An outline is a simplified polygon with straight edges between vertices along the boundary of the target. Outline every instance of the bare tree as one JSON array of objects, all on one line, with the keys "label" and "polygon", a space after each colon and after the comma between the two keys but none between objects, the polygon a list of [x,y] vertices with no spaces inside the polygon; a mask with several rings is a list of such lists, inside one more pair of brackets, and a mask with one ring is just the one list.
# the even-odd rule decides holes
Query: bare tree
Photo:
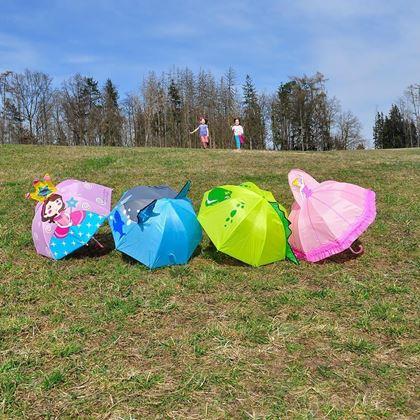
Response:
[{"label": "bare tree", "polygon": [[69,137],[69,143],[76,145],[101,145],[101,139],[100,131],[101,125],[101,118],[100,105],[101,95],[97,83],[94,79],[81,76],[77,74],[64,82],[61,89],[62,95],[62,99],[61,103],[64,120],[66,124]]},{"label": "bare tree", "polygon": [[7,110],[6,112],[8,97],[8,93],[10,81],[9,80],[12,74],[12,71],[6,71],[0,74],[0,113],[1,117],[0,128],[0,143],[2,144],[10,142],[10,133],[11,129],[8,126]]},{"label": "bare tree", "polygon": [[51,84],[52,80],[49,76],[41,72],[31,71],[27,69],[21,74],[13,73],[11,79],[9,89],[11,93],[12,101],[16,109],[20,114],[23,124],[22,138],[21,142],[33,142],[38,138],[37,135],[41,130],[45,136],[47,129],[46,127],[49,117],[52,94]]},{"label": "bare tree", "polygon": [[364,143],[361,133],[361,124],[358,118],[349,111],[341,112],[338,116],[336,126],[337,124],[337,132],[334,137],[336,149],[353,149],[360,145]]},{"label": "bare tree", "polygon": [[400,107],[401,111],[406,119],[412,120],[416,129],[416,135],[410,131],[409,135],[411,140],[411,147],[415,146],[418,147],[420,146],[420,83],[416,83],[408,86],[400,103]]},{"label": "bare tree", "polygon": [[[200,116],[209,120],[211,147],[225,148],[233,146],[231,127],[234,117],[242,118],[247,140],[246,147],[262,149],[267,148],[298,150],[329,150],[333,148],[355,147],[360,139],[360,129],[358,121],[351,113],[341,113],[338,100],[329,97],[326,88],[327,79],[320,73],[290,78],[288,82],[281,84],[276,95],[260,94],[248,76],[240,95],[238,91],[235,71],[231,68],[217,80],[210,71],[200,70],[197,74],[186,68],[173,68],[159,75],[153,72],[145,76],[139,92],[129,93],[121,102],[116,88],[109,79],[102,90],[95,79],[77,74],[62,83],[60,88],[52,89],[52,79],[44,73],[27,70],[22,73],[7,72],[0,74],[0,143],[12,142],[69,145],[107,145],[171,147],[199,147],[199,138],[188,134],[196,125]],[[418,135],[420,129],[416,129],[414,122],[419,126],[419,84],[409,87],[403,99],[406,107],[401,106],[404,118],[413,122],[404,126],[409,132],[412,145],[418,144]]]}]

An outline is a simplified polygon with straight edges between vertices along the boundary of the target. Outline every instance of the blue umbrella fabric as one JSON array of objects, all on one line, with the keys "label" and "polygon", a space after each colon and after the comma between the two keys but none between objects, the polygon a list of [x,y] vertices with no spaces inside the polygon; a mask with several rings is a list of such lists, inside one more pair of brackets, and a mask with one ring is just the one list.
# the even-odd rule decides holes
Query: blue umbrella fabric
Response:
[{"label": "blue umbrella fabric", "polygon": [[[150,190],[135,189],[138,193],[134,199],[125,193],[120,201],[111,212],[110,219],[111,228],[116,248],[152,269],[175,264],[186,264],[202,239],[202,231],[193,207],[187,196],[190,186],[189,181],[178,195],[167,187],[165,191],[173,196],[151,200],[140,195],[143,194],[150,198]],[[136,209],[132,203],[138,204],[142,199],[151,201],[143,209]],[[136,213],[136,217],[133,221],[133,208]],[[159,186],[159,192],[164,192],[163,188]]]},{"label": "blue umbrella fabric", "polygon": [[[177,192],[165,185],[158,186],[137,186],[126,191],[121,198],[119,202],[122,212],[133,221],[137,221],[139,211],[148,206],[152,201],[163,198],[174,198],[177,196]],[[190,185],[187,181],[186,186]]]}]

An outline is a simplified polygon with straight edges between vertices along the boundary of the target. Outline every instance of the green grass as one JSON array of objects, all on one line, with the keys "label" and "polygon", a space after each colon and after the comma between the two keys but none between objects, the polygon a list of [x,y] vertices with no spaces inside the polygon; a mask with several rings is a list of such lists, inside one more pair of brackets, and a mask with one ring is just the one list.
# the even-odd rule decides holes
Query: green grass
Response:
[{"label": "green grass", "polygon": [[[0,147],[0,417],[127,418],[330,418],[415,418],[417,410],[419,346],[418,313],[420,152],[416,150],[363,151],[322,153],[202,151],[198,150],[29,147],[5,146]],[[356,183],[376,190],[378,214],[375,224],[360,238],[366,253],[358,258],[336,257],[324,263],[294,265],[285,261],[258,268],[250,268],[214,250],[206,237],[188,266],[170,267],[151,272],[113,250],[108,226],[98,235],[106,245],[106,251],[87,250],[57,263],[35,254],[30,230],[34,204],[23,199],[34,177],[49,172],[57,182],[72,176],[114,187],[114,203],[126,189],[137,184],[149,185],[167,183],[177,190],[188,179],[192,179],[192,198],[197,209],[204,191],[219,184],[252,181],[273,192],[280,202],[289,208],[293,200],[287,182],[287,172],[294,167],[303,168],[320,180],[333,179]]]}]

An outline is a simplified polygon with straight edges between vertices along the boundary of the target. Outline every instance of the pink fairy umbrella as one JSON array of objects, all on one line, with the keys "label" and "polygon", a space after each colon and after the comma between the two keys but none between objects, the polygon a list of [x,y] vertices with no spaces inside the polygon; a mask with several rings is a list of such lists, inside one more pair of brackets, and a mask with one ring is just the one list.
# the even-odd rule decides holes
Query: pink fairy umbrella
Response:
[{"label": "pink fairy umbrella", "polygon": [[375,219],[376,215],[375,192],[352,184],[333,181],[318,182],[305,172],[298,169],[290,170],[288,177],[289,184],[295,199],[289,218],[291,225],[292,234],[289,240],[293,250],[298,258],[312,262],[316,262],[348,249],[355,253],[363,252],[362,246],[358,251],[354,251],[351,247],[353,243],[368,227]]},{"label": "pink fairy umbrella", "polygon": [[56,260],[63,258],[88,243],[90,239],[95,240],[94,235],[109,215],[111,207],[111,199],[112,189],[97,184],[70,179],[62,182],[55,186],[49,175],[45,175],[43,181],[35,180],[33,184],[35,190],[26,196],[37,201],[32,226],[32,234],[36,251],[40,254]]}]

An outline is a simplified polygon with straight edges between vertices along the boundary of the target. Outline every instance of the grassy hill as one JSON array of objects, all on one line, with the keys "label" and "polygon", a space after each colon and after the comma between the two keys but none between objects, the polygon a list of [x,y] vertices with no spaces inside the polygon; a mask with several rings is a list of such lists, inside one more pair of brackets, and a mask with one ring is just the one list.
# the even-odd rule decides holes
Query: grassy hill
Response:
[{"label": "grassy hill", "polygon": [[[46,416],[120,418],[273,418],[416,417],[415,383],[418,379],[418,304],[419,184],[420,150],[358,151],[324,153],[203,151],[199,150],[29,147],[3,146],[0,150],[0,413],[9,418]],[[192,180],[192,197],[197,209],[203,192],[213,186],[250,180],[271,191],[289,209],[292,202],[286,175],[294,166],[306,170],[319,180],[334,179],[358,184],[376,190],[378,211],[376,223],[360,238],[366,253],[356,259],[344,254],[320,264],[280,262],[259,268],[249,267],[214,251],[205,237],[200,250],[187,266],[177,266],[151,272],[113,250],[108,226],[98,235],[107,247],[102,251],[88,248],[63,261],[54,262],[35,254],[31,236],[32,203],[24,199],[34,177],[49,172],[56,182],[70,177],[84,179],[114,187],[114,203],[125,190],[137,184],[149,185],[166,183],[177,189],[188,179]]]}]

